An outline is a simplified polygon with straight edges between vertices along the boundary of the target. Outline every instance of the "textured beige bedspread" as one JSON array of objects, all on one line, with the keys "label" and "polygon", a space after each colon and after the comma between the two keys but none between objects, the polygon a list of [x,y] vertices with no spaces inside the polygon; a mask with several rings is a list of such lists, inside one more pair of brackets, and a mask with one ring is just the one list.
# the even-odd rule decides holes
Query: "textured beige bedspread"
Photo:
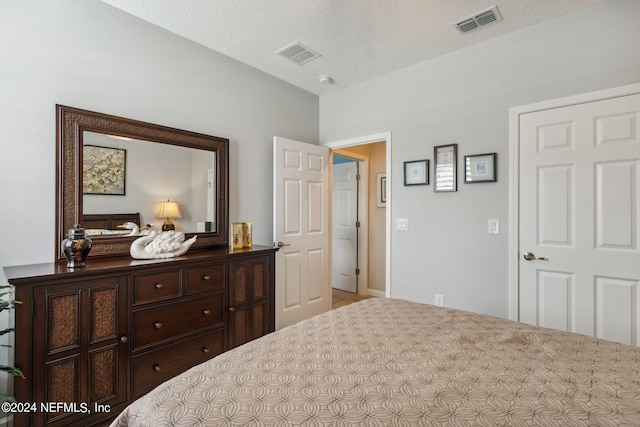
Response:
[{"label": "textured beige bedspread", "polygon": [[361,425],[366,426],[416,425],[487,426],[640,426],[640,349],[579,335],[534,327],[498,318],[399,300],[374,298],[325,313],[232,350],[204,363],[165,383],[128,407],[112,425],[127,426],[307,425],[320,426]]}]

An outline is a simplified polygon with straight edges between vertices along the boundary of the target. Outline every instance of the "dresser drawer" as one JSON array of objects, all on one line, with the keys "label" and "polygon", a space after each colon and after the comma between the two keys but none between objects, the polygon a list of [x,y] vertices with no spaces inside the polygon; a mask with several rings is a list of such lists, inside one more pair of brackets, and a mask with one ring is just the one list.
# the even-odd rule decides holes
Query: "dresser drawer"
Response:
[{"label": "dresser drawer", "polygon": [[225,263],[220,263],[199,267],[187,268],[187,273],[186,294],[192,294],[208,290],[221,289],[225,287]]},{"label": "dresser drawer", "polygon": [[181,292],[181,278],[180,269],[175,270],[146,274],[133,276],[133,303],[134,305],[162,300],[175,297],[180,296]]},{"label": "dresser drawer", "polygon": [[189,368],[205,361],[223,352],[224,338],[223,328],[215,331],[189,339],[133,358],[132,370],[133,384],[133,394],[136,395],[147,391],[159,384],[183,372]]},{"label": "dresser drawer", "polygon": [[222,326],[224,313],[224,293],[219,293],[185,301],[179,300],[175,303],[137,311],[133,315],[133,344],[134,350],[138,348],[164,340],[182,335],[202,328]]}]

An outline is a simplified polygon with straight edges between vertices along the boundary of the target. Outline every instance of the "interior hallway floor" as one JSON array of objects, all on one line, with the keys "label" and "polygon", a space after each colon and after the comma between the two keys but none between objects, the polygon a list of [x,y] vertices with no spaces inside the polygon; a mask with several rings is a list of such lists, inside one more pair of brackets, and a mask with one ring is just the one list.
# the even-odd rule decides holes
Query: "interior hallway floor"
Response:
[{"label": "interior hallway floor", "polygon": [[353,293],[332,288],[332,310],[364,299],[373,298],[373,296],[365,295],[360,295],[356,293]]}]

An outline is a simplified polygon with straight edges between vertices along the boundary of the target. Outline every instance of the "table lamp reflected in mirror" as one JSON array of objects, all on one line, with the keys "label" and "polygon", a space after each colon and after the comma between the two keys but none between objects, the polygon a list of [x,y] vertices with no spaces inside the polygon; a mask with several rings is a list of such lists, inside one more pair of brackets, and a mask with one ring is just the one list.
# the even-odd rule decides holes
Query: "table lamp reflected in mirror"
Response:
[{"label": "table lamp reflected in mirror", "polygon": [[160,202],[158,205],[156,217],[160,218],[164,218],[165,220],[162,226],[162,231],[175,230],[175,226],[171,219],[172,218],[181,218],[180,210],[177,202],[171,202],[169,199],[165,202]]}]

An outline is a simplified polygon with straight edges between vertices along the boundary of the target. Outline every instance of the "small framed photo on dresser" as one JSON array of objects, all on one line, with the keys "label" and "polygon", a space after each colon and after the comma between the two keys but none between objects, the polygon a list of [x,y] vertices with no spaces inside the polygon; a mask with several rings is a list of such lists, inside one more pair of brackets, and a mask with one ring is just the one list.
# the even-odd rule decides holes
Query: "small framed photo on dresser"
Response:
[{"label": "small framed photo on dresser", "polygon": [[434,172],[434,192],[453,192],[457,191],[457,144],[434,146],[434,157],[435,161]]}]

